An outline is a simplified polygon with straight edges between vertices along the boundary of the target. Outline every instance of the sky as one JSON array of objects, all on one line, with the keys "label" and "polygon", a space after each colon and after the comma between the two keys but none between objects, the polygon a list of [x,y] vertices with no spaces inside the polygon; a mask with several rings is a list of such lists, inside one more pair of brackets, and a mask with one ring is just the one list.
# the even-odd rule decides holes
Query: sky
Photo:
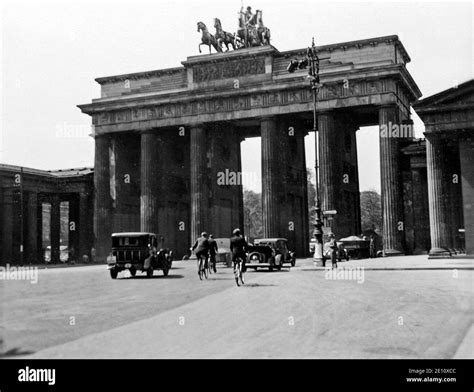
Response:
[{"label": "sky", "polygon": [[[205,1],[175,0],[171,2],[136,0],[27,1],[21,0],[5,0],[1,6],[1,98],[0,162],[42,169],[54,169],[93,166],[94,146],[90,133],[90,117],[80,112],[76,105],[87,103],[100,95],[99,85],[93,80],[97,77],[180,66],[187,57],[197,55],[201,36],[196,30],[197,21],[202,21],[212,27],[213,17],[218,17],[226,31],[235,31],[241,0]],[[473,2],[385,2],[270,0],[242,3],[263,10],[263,21],[272,31],[272,45],[281,51],[307,47],[315,35],[317,45],[322,45],[395,34],[399,36],[412,60],[407,67],[425,97],[473,78]],[[361,191],[369,189],[380,190],[377,127],[368,127],[357,131],[357,137]],[[242,163],[244,172],[260,167],[260,138],[247,139],[242,145]],[[307,166],[314,167],[314,136],[309,134],[305,139]],[[414,113],[415,135],[422,138],[423,124]],[[247,187],[258,191],[261,183],[253,180]]]}]

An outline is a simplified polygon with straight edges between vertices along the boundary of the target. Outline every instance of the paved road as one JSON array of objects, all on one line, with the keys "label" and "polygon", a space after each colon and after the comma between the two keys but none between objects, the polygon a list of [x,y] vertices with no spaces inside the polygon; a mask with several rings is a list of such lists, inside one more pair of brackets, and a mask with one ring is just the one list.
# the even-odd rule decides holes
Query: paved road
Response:
[{"label": "paved road", "polygon": [[279,272],[248,272],[245,287],[236,288],[230,269],[222,267],[207,281],[199,282],[194,262],[175,262],[168,278],[162,277],[160,272],[151,280],[141,276],[111,280],[104,266],[40,270],[38,283],[2,281],[2,319],[3,353],[10,357],[63,358],[368,358],[452,358],[463,345],[462,356],[473,356],[472,349],[466,351],[465,342],[474,321],[473,291],[474,260],[427,261],[425,256],[342,262],[348,268],[365,267],[364,276],[353,276],[356,280],[329,279],[325,270],[313,266],[312,260],[298,260],[296,268]]}]

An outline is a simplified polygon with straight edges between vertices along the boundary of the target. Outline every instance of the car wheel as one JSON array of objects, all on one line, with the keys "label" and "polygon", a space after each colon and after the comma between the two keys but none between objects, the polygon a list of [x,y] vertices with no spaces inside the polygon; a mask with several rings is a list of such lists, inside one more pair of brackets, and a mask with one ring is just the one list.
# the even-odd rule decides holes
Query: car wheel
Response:
[{"label": "car wheel", "polygon": [[110,275],[112,279],[116,279],[118,275],[118,272],[115,268],[110,270]]},{"label": "car wheel", "polygon": [[137,272],[135,268],[130,268],[129,271],[131,276],[134,277],[136,276],[136,272]]},{"label": "car wheel", "polygon": [[279,254],[275,256],[274,261],[275,268],[279,271],[281,270],[282,266],[282,260],[283,258],[281,254]]},{"label": "car wheel", "polygon": [[152,278],[153,276],[153,269],[151,266],[147,269],[146,273],[148,278]]},{"label": "car wheel", "polygon": [[258,252],[253,252],[249,255],[248,259],[250,262],[255,261],[262,262],[262,257],[260,253]]}]

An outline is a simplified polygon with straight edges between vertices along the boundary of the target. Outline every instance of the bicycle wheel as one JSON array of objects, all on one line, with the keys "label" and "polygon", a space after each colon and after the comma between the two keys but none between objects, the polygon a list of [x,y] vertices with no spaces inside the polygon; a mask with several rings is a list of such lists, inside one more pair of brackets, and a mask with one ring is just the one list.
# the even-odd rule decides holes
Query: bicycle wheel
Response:
[{"label": "bicycle wheel", "polygon": [[234,265],[234,275],[237,286],[240,286],[239,281],[241,274],[241,265],[240,261],[236,261]]},{"label": "bicycle wheel", "polygon": [[208,266],[207,264],[208,274],[211,275],[212,273],[212,261],[210,260],[208,260]]},{"label": "bicycle wheel", "polygon": [[240,265],[241,263],[240,272],[240,280],[242,284],[245,284],[244,279],[244,275],[245,273],[243,272],[242,263],[241,261]]},{"label": "bicycle wheel", "polygon": [[206,279],[208,279],[208,266],[206,266],[206,260],[207,259],[203,258],[202,265],[203,274]]},{"label": "bicycle wheel", "polygon": [[202,268],[202,260],[200,257],[197,262],[198,272],[198,273],[200,280],[204,279],[202,277],[203,273]]}]

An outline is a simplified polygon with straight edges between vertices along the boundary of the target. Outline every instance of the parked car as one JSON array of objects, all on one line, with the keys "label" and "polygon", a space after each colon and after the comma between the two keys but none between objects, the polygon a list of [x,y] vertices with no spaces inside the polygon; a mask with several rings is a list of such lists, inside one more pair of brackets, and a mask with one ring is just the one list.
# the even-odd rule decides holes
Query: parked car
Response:
[{"label": "parked car", "polygon": [[[338,261],[340,261],[344,260],[349,261],[349,255],[342,241],[336,241],[336,242],[338,249]],[[310,244],[310,252],[311,256],[313,256],[315,251],[315,247],[316,241],[315,239],[311,239]],[[330,257],[325,253],[324,248],[324,244],[327,243],[329,237],[325,236],[323,238],[323,256],[325,259],[329,259]]]},{"label": "parked car", "polygon": [[107,259],[108,266],[110,273],[112,279],[116,279],[119,272],[128,270],[133,277],[137,271],[145,272],[148,277],[152,277],[154,270],[162,270],[164,275],[167,276],[172,265],[173,257],[173,252],[165,248],[161,248],[157,237],[154,233],[140,232],[128,232],[124,233],[112,233],[112,250],[111,254]]},{"label": "parked car", "polygon": [[349,257],[361,259],[362,258],[368,258],[370,254],[370,248],[369,250],[370,241],[366,239],[355,236],[352,236],[340,239],[340,242],[342,242],[344,247],[346,250]]},{"label": "parked car", "polygon": [[249,246],[247,263],[246,264],[247,268],[267,268],[271,271],[275,268],[279,271],[286,263],[290,266],[295,266],[295,252],[291,252],[287,247],[288,240],[284,238],[265,238],[263,239],[256,239],[253,246]]}]

